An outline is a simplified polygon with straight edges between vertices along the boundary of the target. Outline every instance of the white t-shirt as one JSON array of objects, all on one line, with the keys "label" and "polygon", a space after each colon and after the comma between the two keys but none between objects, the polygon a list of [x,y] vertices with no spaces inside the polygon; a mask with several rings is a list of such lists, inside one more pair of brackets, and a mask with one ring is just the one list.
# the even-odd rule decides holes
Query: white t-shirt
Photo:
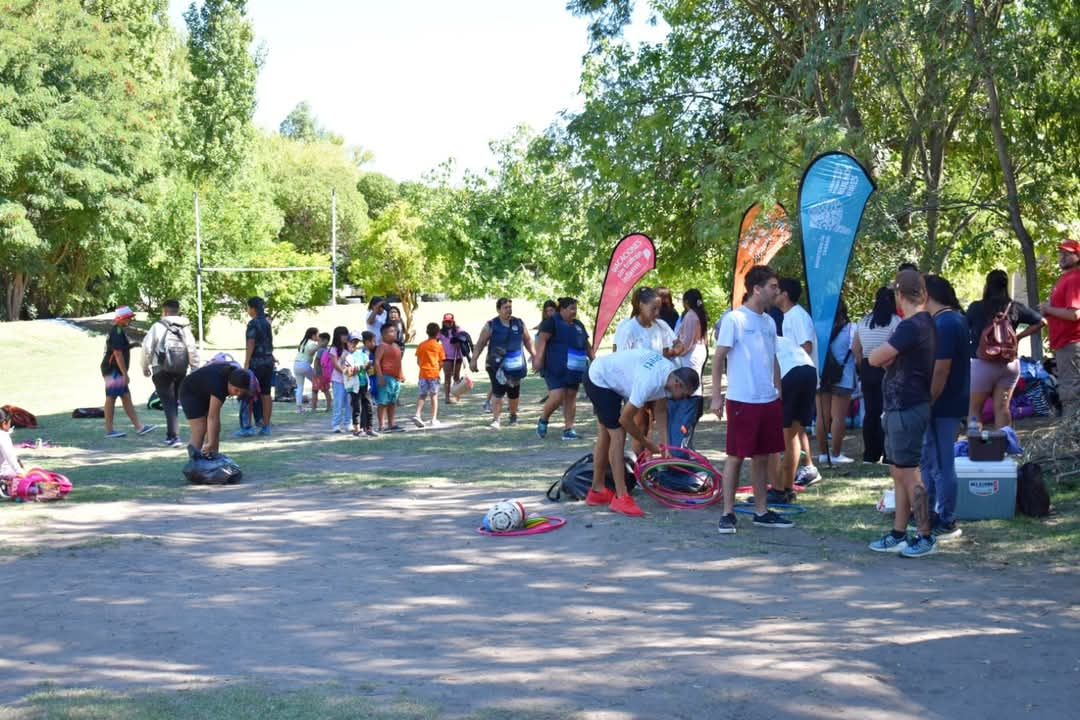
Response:
[{"label": "white t-shirt", "polygon": [[[387,310],[384,310],[376,315],[374,323],[366,322],[366,329],[374,334],[375,338],[375,344],[377,345],[381,344],[382,329],[387,320],[388,314]],[[370,312],[369,310],[368,316],[370,316]]]},{"label": "white t-shirt", "polygon": [[9,478],[17,476],[21,473],[21,469],[12,439],[10,431],[6,431],[0,430],[0,477]]},{"label": "white t-shirt", "polygon": [[674,332],[666,322],[658,318],[647,328],[642,326],[634,316],[625,319],[618,324],[615,334],[614,343],[618,352],[633,349],[648,349],[661,354],[664,349],[672,347],[677,339]]},{"label": "white t-shirt", "polygon": [[678,368],[675,364],[658,353],[645,349],[631,349],[617,352],[597,358],[589,367],[589,377],[595,385],[614,391],[635,406],[641,408],[648,402],[661,399],[666,397],[665,385],[670,374]]},{"label": "white t-shirt", "polygon": [[782,377],[786,376],[790,371],[796,367],[805,366],[814,367],[811,357],[806,352],[802,346],[797,344],[785,335],[777,338],[776,343],[777,350],[776,354],[780,367]]},{"label": "white t-shirt", "polygon": [[776,400],[779,395],[774,382],[774,364],[776,360],[776,324],[768,314],[755,312],[744,305],[724,316],[716,346],[730,348],[727,357],[727,398],[732,401],[755,404],[763,404]]},{"label": "white t-shirt", "polygon": [[812,343],[812,349],[809,355],[816,368],[818,353],[818,345],[817,334],[811,316],[801,305],[796,304],[784,314],[782,333],[783,337],[792,339],[798,346],[808,342]]}]

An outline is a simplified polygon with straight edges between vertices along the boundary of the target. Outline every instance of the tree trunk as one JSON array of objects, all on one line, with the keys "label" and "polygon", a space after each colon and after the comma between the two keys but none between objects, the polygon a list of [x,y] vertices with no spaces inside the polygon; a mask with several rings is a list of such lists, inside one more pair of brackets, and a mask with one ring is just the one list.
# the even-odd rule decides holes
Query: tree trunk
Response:
[{"label": "tree trunk", "polygon": [[25,296],[28,277],[26,272],[15,272],[10,275],[9,280],[5,289],[5,303],[7,314],[8,321],[16,321],[20,319]]},{"label": "tree trunk", "polygon": [[[1010,223],[1020,243],[1025,264],[1028,304],[1037,306],[1040,300],[1034,243],[1023,222],[1017,189],[1015,174],[1002,124],[1000,103],[996,88],[993,67],[980,34],[973,0],[964,0],[965,11],[968,29],[975,51],[978,65],[982,70],[982,79],[988,102],[988,114],[994,140],[995,149],[1006,187]],[[1038,361],[1042,359],[1042,333],[1033,335],[1032,347],[1034,359]]]},{"label": "tree trunk", "polygon": [[414,290],[398,290],[398,294],[400,298],[404,315],[403,320],[405,327],[405,343],[411,342],[415,335],[413,328],[413,314],[417,304],[417,292]]}]

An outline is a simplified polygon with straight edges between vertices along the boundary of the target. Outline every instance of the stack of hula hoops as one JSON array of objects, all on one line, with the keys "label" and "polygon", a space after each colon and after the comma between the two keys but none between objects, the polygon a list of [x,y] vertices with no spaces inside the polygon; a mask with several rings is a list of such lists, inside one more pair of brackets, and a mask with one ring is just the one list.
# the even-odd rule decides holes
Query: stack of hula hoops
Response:
[{"label": "stack of hula hoops", "polygon": [[702,455],[688,448],[669,446],[661,446],[670,457],[651,457],[645,454],[639,457],[635,467],[635,476],[643,490],[661,504],[675,509],[694,510],[704,509],[722,500],[722,474]]},{"label": "stack of hula hoops", "polygon": [[[717,503],[723,498],[722,475],[709,460],[699,453],[684,447],[660,446],[670,457],[653,457],[642,453],[635,465],[635,475],[640,486],[655,500],[665,506],[682,510],[701,510]],[[783,516],[806,512],[803,505],[770,503],[769,507]],[[754,513],[753,503],[736,502],[734,508],[736,513]],[[751,487],[740,487],[735,490],[737,494],[753,492]]]}]

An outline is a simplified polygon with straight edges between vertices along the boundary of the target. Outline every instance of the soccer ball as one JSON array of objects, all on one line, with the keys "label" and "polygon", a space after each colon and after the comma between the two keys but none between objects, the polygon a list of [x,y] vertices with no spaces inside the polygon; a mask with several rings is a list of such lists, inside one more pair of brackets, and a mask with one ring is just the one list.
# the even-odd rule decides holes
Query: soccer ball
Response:
[{"label": "soccer ball", "polygon": [[525,510],[520,502],[512,500],[503,500],[492,506],[485,515],[483,525],[485,529],[494,532],[505,532],[522,528],[525,521]]}]

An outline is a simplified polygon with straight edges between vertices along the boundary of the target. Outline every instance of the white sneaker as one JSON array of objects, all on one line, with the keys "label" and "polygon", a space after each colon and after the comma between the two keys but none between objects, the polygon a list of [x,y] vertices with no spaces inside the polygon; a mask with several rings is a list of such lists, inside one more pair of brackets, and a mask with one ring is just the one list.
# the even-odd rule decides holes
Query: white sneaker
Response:
[{"label": "white sneaker", "polygon": [[500,420],[496,419],[491,421],[488,426],[489,428],[498,430],[501,427]]},{"label": "white sneaker", "polygon": [[855,462],[853,459],[841,453],[840,455],[834,456],[832,458],[832,462],[835,464],[846,464]]},{"label": "white sneaker", "polygon": [[434,428],[442,426],[442,422],[437,419],[432,419],[428,424],[428,426]]},{"label": "white sneaker", "polygon": [[824,465],[828,465],[830,462],[830,456],[827,454],[820,454],[818,458],[818,463]]},{"label": "white sneaker", "polygon": [[417,415],[411,418],[411,420],[416,427],[421,428],[425,427],[424,423],[420,417]]}]

